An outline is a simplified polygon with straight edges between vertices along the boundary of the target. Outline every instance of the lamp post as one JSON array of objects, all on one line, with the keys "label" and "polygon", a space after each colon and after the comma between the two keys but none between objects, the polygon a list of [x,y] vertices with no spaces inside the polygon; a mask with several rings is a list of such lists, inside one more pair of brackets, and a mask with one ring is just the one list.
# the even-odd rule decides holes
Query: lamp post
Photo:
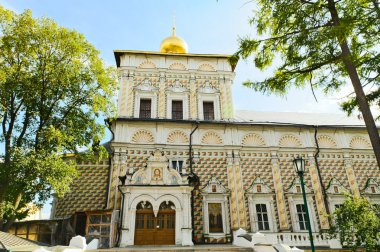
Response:
[{"label": "lamp post", "polygon": [[293,160],[294,166],[296,172],[299,176],[301,184],[302,191],[304,203],[305,210],[306,214],[306,218],[307,226],[309,234],[310,243],[312,251],[313,252],[315,252],[315,249],[313,239],[311,226],[308,208],[306,196],[305,187],[304,183],[303,176],[305,172],[305,161],[302,157],[298,157]]}]

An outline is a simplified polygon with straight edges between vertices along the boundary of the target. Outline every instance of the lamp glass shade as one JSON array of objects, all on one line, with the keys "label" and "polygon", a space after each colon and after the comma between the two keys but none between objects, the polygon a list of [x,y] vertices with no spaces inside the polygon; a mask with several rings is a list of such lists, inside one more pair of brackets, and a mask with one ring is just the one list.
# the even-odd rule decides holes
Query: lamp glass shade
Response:
[{"label": "lamp glass shade", "polygon": [[293,160],[294,166],[295,169],[297,173],[303,173],[305,170],[305,161],[302,157],[298,157]]}]

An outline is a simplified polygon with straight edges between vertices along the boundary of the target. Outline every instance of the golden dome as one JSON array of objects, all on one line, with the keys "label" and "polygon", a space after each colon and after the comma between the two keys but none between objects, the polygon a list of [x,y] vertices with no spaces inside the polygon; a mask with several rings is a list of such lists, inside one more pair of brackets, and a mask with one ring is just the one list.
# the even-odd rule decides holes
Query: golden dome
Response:
[{"label": "golden dome", "polygon": [[173,28],[173,32],[172,36],[165,38],[161,43],[160,48],[160,52],[167,53],[187,53],[188,51],[187,43],[181,38],[176,36],[175,30],[176,30],[174,26]]}]

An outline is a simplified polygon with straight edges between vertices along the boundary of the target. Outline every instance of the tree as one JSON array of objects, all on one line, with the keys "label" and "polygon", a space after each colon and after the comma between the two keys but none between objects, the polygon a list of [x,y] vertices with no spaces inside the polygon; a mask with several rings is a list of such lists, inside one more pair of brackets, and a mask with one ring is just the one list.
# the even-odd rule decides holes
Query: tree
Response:
[{"label": "tree", "polygon": [[347,194],[343,205],[336,209],[332,215],[334,223],[328,232],[332,238],[339,238],[342,245],[351,249],[354,251],[359,247],[365,247],[367,251],[380,251],[380,222],[379,211],[376,207],[371,205],[365,197],[360,197]]},{"label": "tree", "polygon": [[380,139],[363,86],[373,86],[368,98],[372,101],[379,101],[380,95],[379,85],[380,81],[380,56],[378,43],[380,39],[380,10],[378,0],[257,0],[258,9],[250,22],[256,27],[258,35],[264,38],[259,39],[241,38],[238,50],[231,59],[231,63],[236,63],[240,57],[246,59],[253,54],[255,66],[262,70],[274,63],[275,59],[279,59],[280,63],[276,68],[274,75],[262,81],[248,81],[243,84],[263,93],[284,94],[291,86],[302,87],[309,85],[313,88],[322,88],[326,93],[340,88],[350,80],[355,92],[355,98],[344,104],[343,108],[350,112],[357,106],[362,114],[378,164],[380,166]]},{"label": "tree", "polygon": [[76,174],[75,163],[64,159],[64,153],[78,153],[79,148],[89,146],[89,155],[96,151],[104,154],[104,149],[96,145],[104,136],[106,127],[99,122],[99,117],[113,117],[115,109],[112,99],[116,87],[115,68],[106,67],[97,50],[78,32],[60,26],[49,18],[33,18],[30,10],[20,14],[16,14],[0,6],[0,100],[1,142],[4,148],[0,166],[0,230],[6,230],[14,220],[28,214],[27,203],[33,202],[40,207],[53,192],[61,196],[69,190],[69,186]]}]

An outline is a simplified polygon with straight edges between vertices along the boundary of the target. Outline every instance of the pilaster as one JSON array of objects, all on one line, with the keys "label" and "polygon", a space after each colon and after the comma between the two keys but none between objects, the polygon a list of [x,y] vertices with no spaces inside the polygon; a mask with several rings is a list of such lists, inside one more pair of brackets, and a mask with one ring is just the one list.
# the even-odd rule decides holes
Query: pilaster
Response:
[{"label": "pilaster", "polygon": [[166,101],[165,92],[166,78],[164,73],[162,71],[160,74],[159,83],[159,87],[158,104],[158,117],[161,118],[165,118],[165,99]]},{"label": "pilaster", "polygon": [[108,203],[108,207],[110,207],[116,209],[116,197],[118,182],[118,175],[117,175],[119,171],[119,159],[120,157],[118,153],[115,153],[112,159],[111,167],[112,171],[110,182],[109,192]]},{"label": "pilaster", "polygon": [[230,202],[231,220],[231,226],[232,230],[237,230],[239,227],[238,209],[237,194],[237,189],[235,184],[234,173],[234,165],[232,151],[228,151],[227,154],[227,175],[229,186],[229,188],[231,192]]},{"label": "pilaster", "polygon": [[283,188],[280,169],[279,164],[279,160],[277,156],[277,152],[272,152],[271,155],[272,172],[275,189],[276,197],[278,212],[279,217],[280,231],[285,231],[289,230],[289,225],[286,212],[285,198]]},{"label": "pilaster", "polygon": [[197,87],[196,86],[196,82],[194,74],[191,74],[190,79],[190,100],[189,98],[190,107],[189,105],[190,111],[190,119],[196,119],[198,118],[197,113],[197,98],[196,91]]},{"label": "pilaster", "polygon": [[328,207],[329,206],[325,206],[323,198],[322,186],[321,186],[319,178],[318,173],[314,159],[313,153],[309,153],[308,156],[309,166],[313,188],[315,195],[317,210],[319,216],[320,224],[321,229],[328,229],[329,225],[328,221],[326,217],[326,207]]},{"label": "pilaster", "polygon": [[134,74],[131,70],[128,75],[127,82],[126,90],[126,95],[127,99],[126,100],[126,104],[127,104],[125,109],[126,111],[126,116],[128,117],[132,117],[133,115],[133,103],[134,105],[133,98],[133,94],[134,78]]},{"label": "pilaster", "polygon": [[233,78],[231,78],[225,77],[225,81],[226,97],[226,101],[223,105],[225,108],[226,112],[225,116],[227,117],[225,118],[232,118],[233,116],[233,103],[232,99],[231,88],[233,80]]},{"label": "pilaster", "polygon": [[226,106],[226,87],[225,80],[224,76],[219,76],[219,87],[221,95],[220,100],[221,98],[221,118],[223,119],[227,118],[228,110],[227,111],[228,106]]},{"label": "pilaster", "polygon": [[119,82],[120,84],[118,96],[118,114],[121,115],[125,115],[126,111],[127,98],[127,94],[128,72],[126,71],[120,71],[119,74]]},{"label": "pilaster", "polygon": [[245,228],[247,227],[246,214],[244,214],[248,211],[246,208],[245,203],[244,194],[242,182],[242,177],[240,165],[240,157],[238,152],[234,150],[234,171],[236,183],[236,187],[237,197],[236,195],[238,208],[239,228],[247,229]]},{"label": "pilaster", "polygon": [[352,167],[352,161],[350,157],[349,153],[344,153],[343,158],[344,156],[344,161],[345,169],[348,179],[351,190],[354,195],[359,196],[360,196],[359,186],[358,185],[356,181],[357,181],[355,176],[354,171]]}]

